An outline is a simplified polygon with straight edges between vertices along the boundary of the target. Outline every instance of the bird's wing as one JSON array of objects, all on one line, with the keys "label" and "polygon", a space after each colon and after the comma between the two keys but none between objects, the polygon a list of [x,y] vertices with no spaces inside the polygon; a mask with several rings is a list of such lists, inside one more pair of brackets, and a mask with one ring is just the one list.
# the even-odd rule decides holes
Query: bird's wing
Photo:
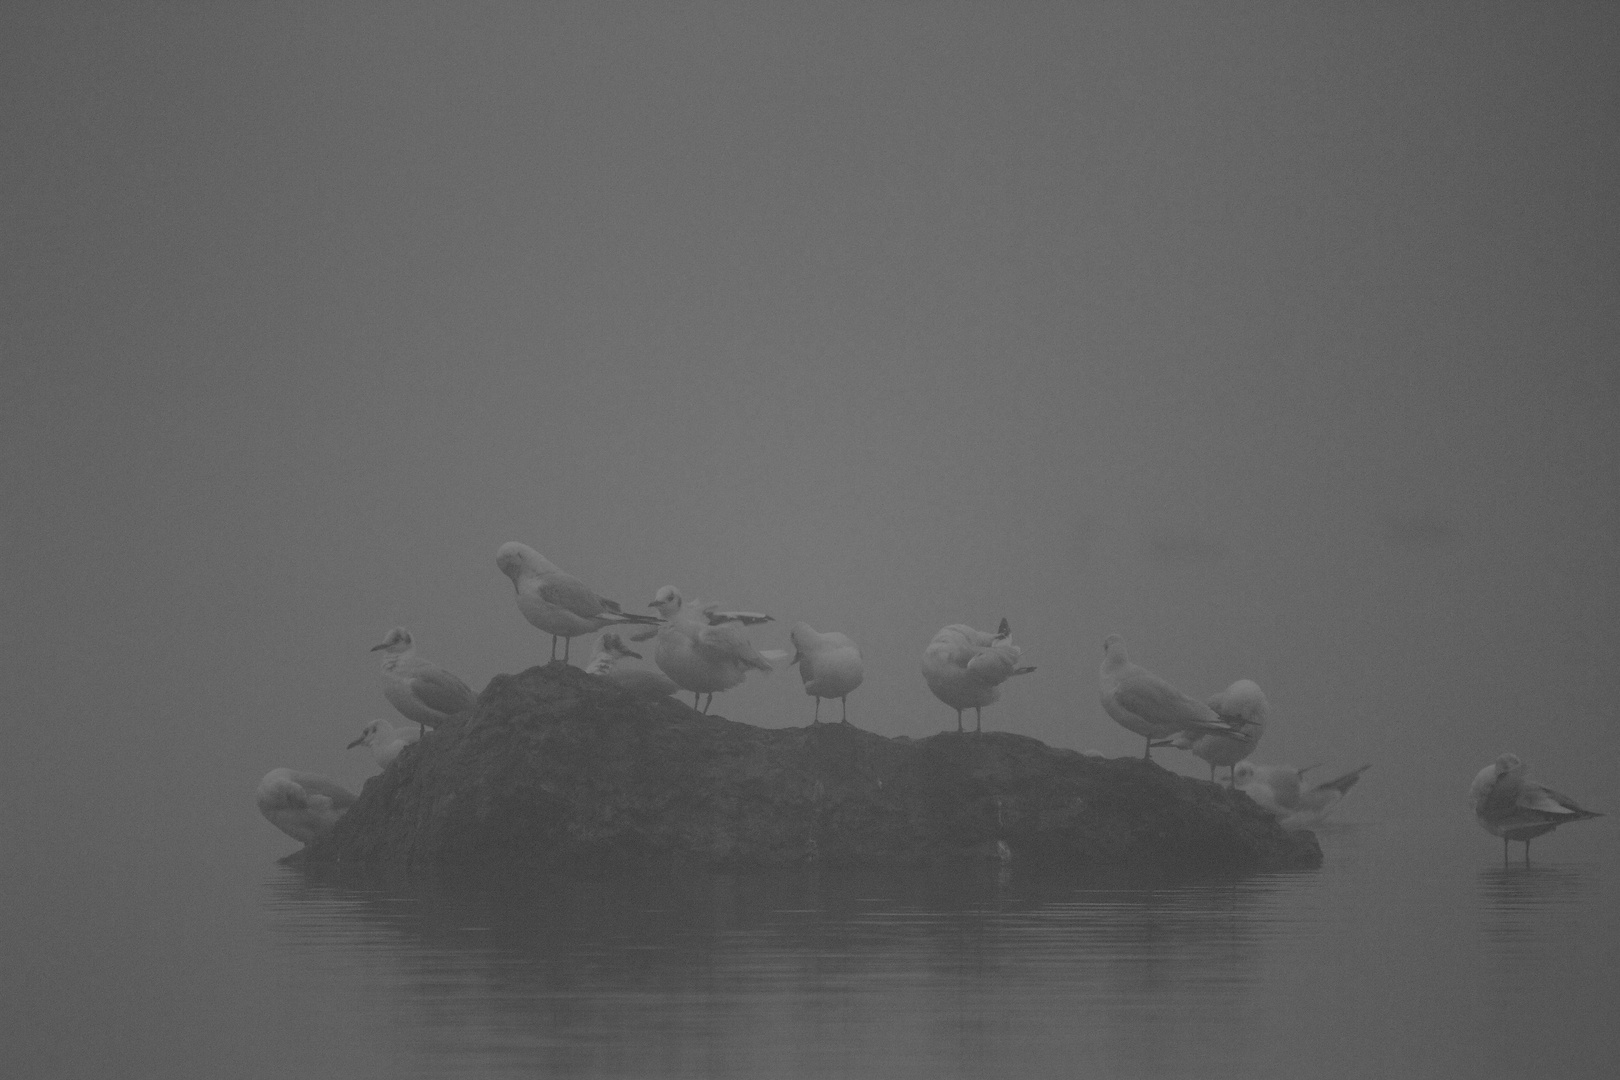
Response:
[{"label": "bird's wing", "polygon": [[749,666],[767,671],[771,670],[771,665],[758,651],[740,628],[736,624],[727,623],[715,626],[699,626],[693,635],[694,646],[699,650],[710,654],[719,659],[738,660]]},{"label": "bird's wing", "polygon": [[987,649],[978,652],[967,664],[967,671],[983,682],[992,685],[999,684],[1012,676],[1016,660],[1000,649]]},{"label": "bird's wing", "polygon": [[430,708],[448,714],[455,714],[465,710],[474,704],[476,697],[468,686],[461,679],[450,672],[436,666],[411,673],[410,688],[415,697]]},{"label": "bird's wing", "polygon": [[1573,799],[1533,781],[1528,781],[1522,784],[1517,802],[1519,807],[1559,817],[1584,816],[1602,816],[1579,806]]},{"label": "bird's wing", "polygon": [[775,620],[772,616],[762,613],[738,611],[720,611],[711,605],[703,610],[710,625],[719,625],[729,622],[734,622],[746,625],[756,625]]},{"label": "bird's wing", "polygon": [[1114,696],[1116,703],[1129,712],[1157,724],[1177,723],[1184,727],[1212,731],[1231,732],[1232,728],[1220,720],[1213,711],[1145,670],[1138,670],[1119,679]]},{"label": "bird's wing", "polygon": [[582,582],[565,573],[555,572],[540,577],[537,591],[541,599],[582,618],[594,618],[617,608],[609,609],[603,599],[593,592]]},{"label": "bird's wing", "polygon": [[1311,789],[1312,793],[1334,790],[1342,795],[1355,785],[1362,773],[1371,767],[1370,763],[1353,770],[1335,779],[1317,784]]}]

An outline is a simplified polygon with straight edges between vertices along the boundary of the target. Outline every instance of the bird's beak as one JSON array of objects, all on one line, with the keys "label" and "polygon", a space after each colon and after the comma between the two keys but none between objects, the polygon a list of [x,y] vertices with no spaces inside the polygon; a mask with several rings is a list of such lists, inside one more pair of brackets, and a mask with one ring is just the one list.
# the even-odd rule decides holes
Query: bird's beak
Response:
[{"label": "bird's beak", "polygon": [[638,659],[643,659],[642,654],[630,650],[626,650],[624,655]]},{"label": "bird's beak", "polygon": [[351,749],[363,744],[365,740],[365,735],[361,736],[347,745],[346,749]]},{"label": "bird's beak", "polygon": [[379,644],[372,647],[367,651],[378,651],[383,649],[388,646],[388,641],[383,643]]}]

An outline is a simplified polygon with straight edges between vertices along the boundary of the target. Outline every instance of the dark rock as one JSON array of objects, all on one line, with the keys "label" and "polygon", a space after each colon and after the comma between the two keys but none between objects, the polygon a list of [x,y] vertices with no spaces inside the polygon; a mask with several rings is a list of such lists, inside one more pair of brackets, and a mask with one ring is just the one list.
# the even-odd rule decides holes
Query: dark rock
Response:
[{"label": "dark rock", "polygon": [[490,681],[473,710],[432,731],[365,786],[358,801],[330,834],[307,849],[306,862],[405,874],[497,876],[678,867],[721,869],[802,865],[892,867],[1003,859],[1044,869],[1130,866],[1194,872],[1313,867],[1322,857],[1313,834],[1285,832],[1246,797],[1137,759],[1100,759],[1006,732],[889,739],[841,723],[771,730],[698,713],[675,700],[645,703],[576,668],[554,663]]}]

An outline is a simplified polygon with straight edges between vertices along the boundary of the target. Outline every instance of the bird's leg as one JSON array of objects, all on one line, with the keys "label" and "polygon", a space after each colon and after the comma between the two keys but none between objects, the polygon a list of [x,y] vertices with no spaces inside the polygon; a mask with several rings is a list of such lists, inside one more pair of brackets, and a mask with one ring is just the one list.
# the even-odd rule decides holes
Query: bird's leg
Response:
[{"label": "bird's leg", "polygon": [[694,711],[698,710],[699,704],[699,698],[700,696],[698,692],[694,691],[693,707]]},{"label": "bird's leg", "polygon": [[1530,863],[1529,850],[1530,852],[1530,839],[1527,838],[1524,842],[1524,865],[1529,867]]},{"label": "bird's leg", "polygon": [[569,648],[571,644],[571,638],[564,638],[564,651],[563,660],[566,665],[569,659]]},{"label": "bird's leg", "polygon": [[1505,836],[1503,837],[1504,853],[1504,867],[1509,866],[1509,841]]},{"label": "bird's leg", "polygon": [[551,648],[549,660],[554,662],[557,658],[556,654],[557,636],[552,634],[551,641]]},{"label": "bird's leg", "polygon": [[819,723],[819,708],[820,696],[814,697],[815,703],[815,710],[813,716],[813,725]]},{"label": "bird's leg", "polygon": [[976,717],[976,733],[982,733],[982,707],[975,707]]},{"label": "bird's leg", "polygon": [[1145,738],[1144,760],[1151,760],[1151,750],[1153,743],[1152,738],[1149,736]]},{"label": "bird's leg", "polygon": [[841,698],[841,703],[843,708],[841,722],[847,725],[849,723],[847,719],[847,695]]},{"label": "bird's leg", "polygon": [[962,709],[957,709],[958,721],[958,732],[962,733],[964,729],[962,717]]}]

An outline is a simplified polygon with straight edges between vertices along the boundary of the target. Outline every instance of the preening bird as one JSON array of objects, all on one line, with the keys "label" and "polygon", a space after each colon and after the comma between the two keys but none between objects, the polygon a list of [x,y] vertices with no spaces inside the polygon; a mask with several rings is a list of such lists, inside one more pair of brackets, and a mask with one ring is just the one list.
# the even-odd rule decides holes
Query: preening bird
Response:
[{"label": "preening bird", "polygon": [[461,679],[438,665],[416,656],[412,637],[406,629],[397,627],[390,631],[384,642],[372,647],[371,651],[383,651],[382,680],[384,697],[406,718],[426,727],[436,726],[450,717],[473,708],[477,697]]},{"label": "preening bird", "polygon": [[257,790],[257,804],[264,817],[283,832],[306,845],[326,834],[356,800],[356,796],[332,780],[318,775],[284,768],[271,769],[261,780]]},{"label": "preening bird", "polygon": [[962,624],[951,624],[941,629],[926,648],[922,660],[922,674],[933,695],[957,711],[959,733],[963,730],[962,712],[971,707],[976,712],[976,731],[982,730],[982,708],[999,700],[1001,684],[1014,676],[1033,672],[1035,667],[1020,667],[1021,649],[1012,643],[1008,621],[1003,617],[995,635]]},{"label": "preening bird", "polygon": [[387,719],[376,719],[366,725],[358,738],[350,743],[347,748],[364,747],[369,749],[380,766],[386,768],[406,746],[418,742],[422,729],[395,728]]},{"label": "preening bird", "polygon": [[712,623],[706,614],[713,606],[698,602],[686,603],[678,590],[672,586],[665,586],[658,591],[650,605],[660,613],[664,622],[657,630],[657,644],[654,656],[655,664],[681,688],[694,693],[693,707],[697,708],[700,694],[709,695],[702,708],[705,714],[712,703],[713,694],[739,685],[750,669],[769,673],[772,669],[770,660],[756,648],[735,621]]},{"label": "preening bird", "polygon": [[652,616],[624,613],[616,602],[601,597],[576,578],[563,572],[534,549],[518,542],[508,542],[497,549],[497,567],[513,582],[518,609],[532,626],[553,636],[550,659],[556,660],[558,638],[563,640],[563,660],[567,663],[569,643],[572,637],[595,632],[611,625],[627,623],[655,624],[659,621]]},{"label": "preening bird", "polygon": [[670,678],[659,671],[636,667],[621,663],[626,659],[641,659],[642,655],[629,649],[617,632],[604,632],[598,641],[596,653],[586,668],[586,673],[606,679],[634,697],[645,700],[655,700],[675,694],[680,689]]},{"label": "preening bird", "polygon": [[837,632],[818,633],[808,623],[800,622],[789,633],[795,649],[789,664],[798,664],[806,693],[815,697],[813,723],[819,723],[819,703],[822,698],[838,698],[843,705],[841,721],[847,723],[847,695],[860,685],[864,677],[864,668],[858,647],[847,635]]},{"label": "preening bird", "polygon": [[1476,818],[1486,831],[1503,839],[1504,863],[1508,860],[1508,841],[1523,841],[1525,862],[1529,863],[1529,845],[1531,840],[1569,822],[1580,821],[1603,815],[1580,807],[1574,800],[1526,777],[1526,766],[1515,754],[1503,753],[1496,761],[1482,769],[1473,780],[1470,791]]},{"label": "preening bird", "polygon": [[1224,720],[1212,709],[1181,692],[1164,680],[1129,660],[1120,635],[1109,635],[1104,642],[1105,655],[1100,669],[1101,703],[1106,713],[1123,727],[1145,738],[1144,759],[1150,759],[1152,746],[1165,745],[1178,734],[1199,734],[1238,735],[1242,730],[1241,722]]},{"label": "preening bird", "polygon": [[1321,821],[1332,807],[1336,805],[1371,765],[1364,765],[1333,779],[1307,788],[1303,783],[1304,774],[1320,766],[1319,764],[1296,770],[1288,766],[1269,766],[1243,761],[1234,766],[1233,777],[1235,787],[1277,817],[1282,828],[1292,830],[1306,828]]},{"label": "preening bird", "polygon": [[1269,704],[1259,686],[1251,680],[1237,680],[1225,690],[1209,699],[1207,704],[1222,721],[1238,726],[1237,733],[1182,732],[1173,739],[1171,745],[1179,749],[1189,750],[1209,764],[1211,783],[1215,781],[1215,770],[1218,765],[1233,767],[1253,752],[1266,728],[1269,710]]}]

